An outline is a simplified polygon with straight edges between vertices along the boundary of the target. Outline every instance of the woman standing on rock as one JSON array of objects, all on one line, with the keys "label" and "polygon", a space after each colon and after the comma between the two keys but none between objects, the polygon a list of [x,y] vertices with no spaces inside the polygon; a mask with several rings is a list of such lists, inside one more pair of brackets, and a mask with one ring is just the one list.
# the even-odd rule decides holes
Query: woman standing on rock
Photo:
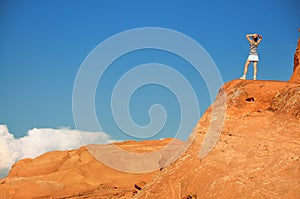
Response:
[{"label": "woman standing on rock", "polygon": [[[258,57],[257,48],[260,43],[262,39],[262,36],[258,34],[247,34],[246,37],[250,44],[250,52],[247,60],[244,67],[244,75],[239,79],[246,79],[246,76],[250,62],[253,62],[254,72],[253,80],[256,80],[257,70],[257,62],[259,61]],[[252,39],[250,38],[251,36],[252,38]]]}]

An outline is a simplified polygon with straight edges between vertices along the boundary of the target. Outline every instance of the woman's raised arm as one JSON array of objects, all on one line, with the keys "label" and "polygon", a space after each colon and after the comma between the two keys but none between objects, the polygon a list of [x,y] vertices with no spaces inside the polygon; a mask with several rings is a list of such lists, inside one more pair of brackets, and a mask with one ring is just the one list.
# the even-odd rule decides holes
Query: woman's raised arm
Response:
[{"label": "woman's raised arm", "polygon": [[258,35],[258,43],[259,45],[262,39],[262,36],[260,35]]},{"label": "woman's raised arm", "polygon": [[249,38],[255,34],[247,34],[246,36],[247,40],[251,43],[253,41]]}]

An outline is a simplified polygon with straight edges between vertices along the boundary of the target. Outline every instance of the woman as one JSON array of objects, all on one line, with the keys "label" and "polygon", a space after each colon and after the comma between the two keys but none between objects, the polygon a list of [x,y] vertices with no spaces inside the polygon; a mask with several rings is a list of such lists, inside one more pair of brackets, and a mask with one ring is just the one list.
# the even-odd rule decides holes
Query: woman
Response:
[{"label": "woman", "polygon": [[[250,62],[253,62],[254,69],[254,73],[253,80],[256,80],[257,70],[257,62],[259,61],[258,57],[257,48],[260,43],[263,37],[258,34],[247,34],[246,37],[250,44],[250,52],[247,60],[244,67],[244,75],[239,79],[246,79],[246,76]],[[252,38],[252,39],[250,38],[251,36]]]}]

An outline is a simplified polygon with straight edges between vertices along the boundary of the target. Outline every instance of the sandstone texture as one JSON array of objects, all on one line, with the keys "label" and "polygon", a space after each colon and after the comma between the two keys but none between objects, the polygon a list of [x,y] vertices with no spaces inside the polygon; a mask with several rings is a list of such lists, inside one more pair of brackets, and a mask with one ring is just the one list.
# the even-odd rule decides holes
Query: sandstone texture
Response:
[{"label": "sandstone texture", "polygon": [[[290,82],[295,82],[300,83],[300,39],[299,37],[298,42],[295,54],[294,55],[294,62],[293,75],[291,77]],[[299,31],[300,33],[300,29],[299,27]]]},{"label": "sandstone texture", "polygon": [[[300,198],[300,85],[296,83],[269,81],[235,80],[225,84],[220,91],[216,101],[205,113],[191,135],[192,145],[184,155],[171,165],[164,169],[154,178],[152,182],[147,184],[143,190],[134,197],[139,198],[172,198],[176,199],[187,198]],[[206,156],[201,157],[202,144],[209,131],[212,131],[211,120],[216,121],[215,125],[224,126],[218,129],[221,133],[215,146]],[[226,99],[222,98],[226,95]],[[221,112],[225,111],[225,115]]]},{"label": "sandstone texture", "polygon": [[[143,166],[148,165],[150,169],[155,165],[161,169],[146,173],[129,173],[116,170],[101,163],[91,153],[101,154],[101,156],[118,152],[107,150],[112,145],[92,145],[69,151],[56,151],[47,153],[34,159],[22,159],[13,166],[7,178],[0,180],[0,198],[139,198],[143,199],[162,198],[180,199],[185,198],[300,198],[300,85],[295,83],[272,81],[234,80],[225,84],[220,90],[216,100],[204,114],[197,125],[186,143],[169,139],[158,141],[128,141],[114,144],[125,151],[140,153],[148,153],[152,151],[161,151],[158,156],[154,156]],[[111,156],[110,161],[117,162],[126,166],[130,165],[136,167],[130,157],[122,161],[121,156]],[[166,151],[160,150],[170,145],[171,140],[174,144]],[[181,157],[179,151],[187,148]],[[177,161],[168,164],[173,157]]]},{"label": "sandstone texture", "polygon": [[[114,151],[107,151],[107,145],[93,145],[84,147],[77,150],[63,151],[55,151],[46,153],[34,159],[23,159],[14,164],[8,176],[4,179],[0,179],[0,198],[6,199],[13,198],[19,199],[36,198],[126,198],[130,198],[145,186],[159,171],[159,169],[146,173],[129,173],[113,169],[97,160],[93,154],[95,152],[105,151],[110,156],[110,160],[116,162],[120,161]],[[155,151],[159,152],[172,142],[174,145],[158,157],[155,157],[152,164],[165,164],[165,160],[169,160],[171,156],[176,153],[183,144],[183,142],[171,139],[163,139],[165,140],[147,141],[138,142],[134,141],[127,141],[119,143],[115,143],[115,145],[125,151],[137,153],[149,153]],[[168,157],[164,156],[169,153]]]}]

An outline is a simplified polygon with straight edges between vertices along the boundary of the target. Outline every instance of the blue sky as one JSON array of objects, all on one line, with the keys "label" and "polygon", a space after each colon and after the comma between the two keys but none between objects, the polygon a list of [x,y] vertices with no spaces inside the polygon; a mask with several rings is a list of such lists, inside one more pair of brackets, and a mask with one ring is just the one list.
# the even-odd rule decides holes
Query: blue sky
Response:
[{"label": "blue sky", "polygon": [[[1,1],[0,6],[0,111],[0,124],[6,124],[12,133],[17,137],[23,137],[31,128],[56,128],[65,127],[76,128],[73,120],[72,109],[72,94],[74,81],[81,64],[91,50],[95,48],[99,43],[116,34],[129,29],[144,27],[160,27],[172,29],[183,33],[197,41],[205,48],[216,64],[225,82],[238,78],[242,75],[243,66],[248,54],[248,44],[244,34],[257,32],[263,35],[263,41],[259,47],[260,61],[258,67],[258,79],[287,81],[292,73],[293,56],[299,34],[297,30],[300,26],[299,0],[240,1],[236,0],[220,1],[171,1],[165,0],[137,1],[81,1],[35,0],[21,1],[13,0],[11,1]],[[164,129],[165,133],[161,137],[173,136],[171,132],[178,126],[179,116],[174,107],[178,105],[172,94],[160,94],[162,87],[144,87],[140,93],[136,92],[134,100],[139,101],[136,105],[138,111],[133,111],[132,114],[138,124],[146,125],[149,119],[143,115],[149,105],[159,101],[170,111],[170,121]],[[108,111],[97,92],[96,99],[96,106],[98,117],[103,119],[104,130],[114,137],[121,139],[131,139],[119,130],[113,123],[110,112],[103,116]],[[134,56],[142,56],[144,63],[155,60],[175,66],[183,61],[167,53],[152,50],[138,53]],[[210,103],[204,84],[200,79],[199,84],[192,82],[198,92],[197,96],[201,102],[201,114]],[[115,73],[112,71],[107,81],[111,83]],[[187,75],[194,76],[193,71],[186,70]],[[132,59],[126,59],[122,64],[135,64],[127,61]],[[154,95],[153,99],[145,96],[149,93]],[[251,66],[248,74],[252,74]],[[155,94],[161,96],[155,98]],[[146,103],[145,107],[141,101]],[[108,88],[112,87],[107,83]]]}]

